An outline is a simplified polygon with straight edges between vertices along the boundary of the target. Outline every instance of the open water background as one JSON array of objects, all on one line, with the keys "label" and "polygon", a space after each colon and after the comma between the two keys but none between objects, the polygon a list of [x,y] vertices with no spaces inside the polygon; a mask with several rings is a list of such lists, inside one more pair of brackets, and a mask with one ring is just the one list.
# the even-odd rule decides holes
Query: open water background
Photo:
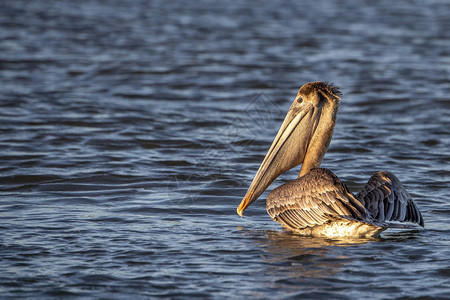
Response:
[{"label": "open water background", "polygon": [[[425,1],[236,1],[1,1],[0,12],[0,298],[73,298],[144,299],[156,297],[192,298],[437,299],[450,297],[449,153],[450,145],[450,4],[447,0]],[[335,82],[344,92],[334,137],[323,162],[356,192],[376,170],[388,170],[397,175],[417,202],[425,218],[426,229],[388,230],[378,240],[338,241],[298,237],[286,233],[266,215],[264,197],[249,208],[242,219],[235,212],[301,84],[315,80]],[[298,170],[293,170],[274,183],[269,189],[296,177]]]}]

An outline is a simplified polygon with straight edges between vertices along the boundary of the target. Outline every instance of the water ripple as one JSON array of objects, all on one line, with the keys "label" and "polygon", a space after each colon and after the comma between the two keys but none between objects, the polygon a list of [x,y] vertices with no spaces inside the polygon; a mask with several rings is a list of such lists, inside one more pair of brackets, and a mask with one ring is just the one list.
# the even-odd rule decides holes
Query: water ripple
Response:
[{"label": "water ripple", "polygon": [[[449,59],[448,2],[415,3],[386,1],[355,3],[351,1],[307,1],[301,4],[263,1],[258,4],[201,1],[189,2],[169,1],[76,1],[60,1],[53,3],[11,1],[0,4],[0,191],[1,195],[0,286],[4,298],[53,298],[80,297],[113,298],[218,298],[387,299],[448,298],[449,216],[448,192],[449,132]],[[376,170],[390,170],[401,179],[424,213],[426,229],[388,230],[379,239],[337,240],[302,238],[285,233],[267,216],[263,200],[254,203],[244,219],[234,213],[300,85],[315,80],[332,81],[342,87],[344,93],[335,133],[323,165],[334,171],[356,192]],[[278,179],[270,189],[298,175],[295,169]]]}]

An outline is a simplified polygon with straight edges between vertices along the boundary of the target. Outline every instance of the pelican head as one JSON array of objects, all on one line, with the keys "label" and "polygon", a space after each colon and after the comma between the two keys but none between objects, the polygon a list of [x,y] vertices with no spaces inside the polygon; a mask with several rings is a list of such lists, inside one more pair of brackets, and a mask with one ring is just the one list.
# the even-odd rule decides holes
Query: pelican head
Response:
[{"label": "pelican head", "polygon": [[286,116],[275,138],[253,180],[246,194],[237,209],[237,213],[242,216],[245,209],[253,203],[269,186],[278,176],[290,169],[303,163],[299,176],[300,177],[306,174],[313,168],[319,167],[331,139],[334,127],[341,94],[338,87],[332,84],[325,82],[313,82],[305,84],[301,87]]}]

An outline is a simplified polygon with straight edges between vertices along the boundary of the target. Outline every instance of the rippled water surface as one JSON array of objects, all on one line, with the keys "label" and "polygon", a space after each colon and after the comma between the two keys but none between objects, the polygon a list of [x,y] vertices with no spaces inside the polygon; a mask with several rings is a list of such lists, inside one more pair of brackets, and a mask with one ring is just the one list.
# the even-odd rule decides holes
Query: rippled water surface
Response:
[{"label": "rippled water surface", "polygon": [[[80,297],[145,299],[161,296],[176,298],[247,298],[382,299],[449,298],[450,292],[449,160],[450,138],[450,65],[449,2],[437,1],[305,1],[299,3],[279,1],[245,2],[179,1],[2,1],[0,5],[0,256],[0,298]],[[264,197],[249,208],[242,219],[235,212],[300,86],[307,81],[334,81],[344,92],[334,137],[323,162],[356,192],[376,170],[389,170],[397,175],[417,202],[425,217],[425,229],[388,230],[377,240],[336,241],[299,237],[286,233],[266,214]],[[298,168],[282,176],[268,190],[298,175]]]}]

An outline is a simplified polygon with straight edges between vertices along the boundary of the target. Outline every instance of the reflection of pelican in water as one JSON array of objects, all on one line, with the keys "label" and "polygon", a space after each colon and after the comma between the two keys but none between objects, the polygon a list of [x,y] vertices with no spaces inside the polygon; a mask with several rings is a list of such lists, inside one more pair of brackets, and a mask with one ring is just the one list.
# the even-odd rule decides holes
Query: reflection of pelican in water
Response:
[{"label": "reflection of pelican in water", "polygon": [[[311,278],[327,278],[339,273],[341,268],[349,262],[355,261],[353,257],[347,255],[347,250],[339,250],[340,247],[352,247],[356,245],[361,245],[371,241],[376,241],[381,238],[350,238],[330,239],[318,237],[301,237],[280,231],[268,230],[252,230],[240,228],[241,233],[248,239],[253,240],[257,245],[259,249],[263,249],[263,254],[259,257],[267,264],[263,264],[269,269],[266,272],[275,278],[288,278],[289,280],[296,279],[308,286]],[[280,286],[272,286],[272,288],[277,288]],[[307,279],[304,281],[300,278]]]},{"label": "reflection of pelican in water", "polygon": [[271,192],[267,199],[267,210],[272,219],[282,224],[284,229],[303,235],[332,237],[349,236],[359,237],[377,236],[390,225],[386,221],[414,222],[423,226],[423,218],[417,206],[396,177],[388,172],[378,172],[371,177],[364,189],[355,196],[346,187],[329,169],[318,168],[329,145],[335,124],[340,98],[340,92],[336,86],[323,82],[315,82],[302,85],[278,133],[237,210],[238,214],[242,216],[244,210],[256,200],[280,174],[302,163],[302,167],[298,178],[281,185]]}]

